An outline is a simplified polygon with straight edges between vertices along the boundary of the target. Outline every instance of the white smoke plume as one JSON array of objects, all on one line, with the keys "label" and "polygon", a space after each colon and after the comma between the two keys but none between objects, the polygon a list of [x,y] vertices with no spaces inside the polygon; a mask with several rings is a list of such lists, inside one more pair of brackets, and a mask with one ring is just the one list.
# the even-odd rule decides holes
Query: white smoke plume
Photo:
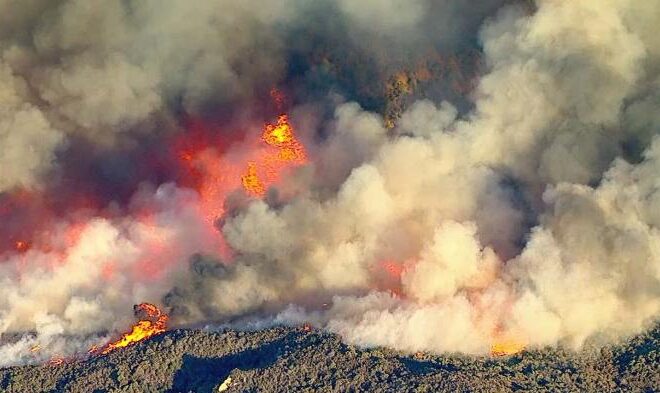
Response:
[{"label": "white smoke plume", "polygon": [[[300,2],[151,1],[133,2],[70,1],[0,2],[0,15],[16,15],[0,24],[0,192],[44,187],[63,153],[78,138],[110,150],[142,134],[177,134],[179,113],[201,114],[213,107],[232,107],[256,98],[258,91],[287,80],[288,46],[307,51],[312,43],[289,42],[286,32],[308,29],[317,12],[332,9],[331,20],[311,32],[374,58],[378,72],[406,63],[400,56],[408,49],[416,60],[431,41],[437,49],[464,46],[471,25],[480,25],[478,39],[485,71],[467,97],[469,109],[434,96],[418,100],[403,113],[395,130],[386,129],[381,115],[331,94],[324,102],[301,103],[292,113],[293,123],[308,152],[308,163],[292,170],[261,199],[247,197],[238,183],[228,188],[195,190],[170,183],[139,189],[128,205],[65,218],[33,239],[29,251],[0,254],[0,334],[30,334],[0,347],[1,366],[36,360],[24,351],[37,344],[43,347],[39,360],[55,354],[68,355],[131,324],[130,306],[143,301],[162,302],[180,326],[235,321],[254,314],[273,323],[311,323],[361,345],[380,345],[408,351],[486,353],[497,342],[513,341],[528,347],[560,345],[578,349],[588,342],[610,342],[642,331],[656,321],[660,311],[660,198],[657,194],[660,160],[659,118],[655,109],[660,101],[660,46],[653,27],[660,23],[660,0],[478,1],[472,9],[462,2],[394,1],[324,1],[313,7]],[[204,152],[205,161],[230,166],[249,154],[251,145],[236,143],[217,161],[218,152]],[[207,207],[223,210],[219,222],[209,221]],[[342,42],[344,31],[332,31],[331,26],[346,26],[351,44]],[[439,31],[432,20],[453,21]],[[252,119],[247,134],[260,132]],[[323,115],[326,106],[333,106],[330,120]],[[390,52],[384,41],[395,40]]]}]

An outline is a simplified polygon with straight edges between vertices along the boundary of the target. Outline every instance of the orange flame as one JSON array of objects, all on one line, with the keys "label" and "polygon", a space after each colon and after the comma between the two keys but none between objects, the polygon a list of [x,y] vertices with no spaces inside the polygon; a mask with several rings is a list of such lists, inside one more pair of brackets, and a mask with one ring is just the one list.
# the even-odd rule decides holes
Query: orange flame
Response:
[{"label": "orange flame", "polygon": [[64,358],[59,356],[55,356],[49,360],[48,364],[52,366],[59,366],[63,364],[64,364],[65,360]]},{"label": "orange flame", "polygon": [[89,354],[95,354],[99,352],[100,348],[100,346],[95,344],[96,345],[92,345],[92,346],[88,351]]},{"label": "orange flame", "polygon": [[[277,116],[277,124],[271,124],[269,123],[264,126],[264,132],[261,138],[265,142],[273,147],[277,147],[282,149],[287,148],[292,148],[301,147],[293,132],[293,128],[289,122],[289,117],[286,114]],[[299,152],[304,153],[301,149]]]},{"label": "orange flame", "polygon": [[30,247],[29,243],[25,241],[16,241],[14,245],[16,251],[20,252],[22,253],[27,251]]},{"label": "orange flame", "polygon": [[265,189],[263,184],[259,178],[257,174],[256,162],[248,162],[248,166],[247,171],[241,178],[244,189],[250,194],[256,196],[263,196],[265,193]]},{"label": "orange flame", "polygon": [[383,261],[382,260],[381,265],[385,272],[391,277],[395,279],[400,279],[403,272],[404,268],[403,264],[398,263],[394,261]]},{"label": "orange flame", "polygon": [[169,317],[165,314],[155,305],[148,303],[142,303],[134,307],[139,311],[146,313],[146,318],[139,321],[135,324],[130,332],[124,333],[120,339],[112,343],[107,344],[100,354],[106,354],[118,348],[122,348],[136,343],[161,333],[166,330]]},{"label": "orange flame", "polygon": [[251,195],[257,197],[263,197],[268,186],[276,182],[278,177],[283,170],[292,165],[301,164],[306,162],[306,155],[304,146],[296,139],[294,131],[286,114],[278,116],[277,123],[267,123],[264,127],[261,139],[269,146],[275,148],[275,152],[267,149],[255,153],[256,159],[248,162],[246,171],[241,177],[243,188]]},{"label": "orange flame", "polygon": [[524,350],[526,346],[524,342],[518,340],[512,339],[497,341],[491,345],[491,349],[490,350],[491,356],[497,357],[508,356],[516,354]]}]

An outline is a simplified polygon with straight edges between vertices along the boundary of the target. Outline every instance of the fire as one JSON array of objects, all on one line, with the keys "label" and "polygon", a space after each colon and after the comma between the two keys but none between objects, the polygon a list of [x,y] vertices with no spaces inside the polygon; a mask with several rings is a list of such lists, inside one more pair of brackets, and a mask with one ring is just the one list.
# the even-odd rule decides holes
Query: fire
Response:
[{"label": "fire", "polygon": [[381,265],[385,272],[391,277],[395,279],[400,279],[404,269],[404,265],[393,261],[383,261],[382,260]]},{"label": "fire", "polygon": [[28,251],[30,247],[29,243],[25,241],[16,241],[14,245],[15,250],[21,253]]},{"label": "fire", "polygon": [[278,116],[277,123],[273,124],[268,123],[264,127],[262,138],[263,141],[269,145],[280,149],[278,156],[284,161],[305,161],[305,150],[301,143],[296,139],[293,128],[289,122],[287,114],[283,114]]},{"label": "fire", "polygon": [[[263,197],[270,186],[276,184],[287,169],[303,164],[307,161],[305,147],[297,138],[287,114],[280,114],[275,121],[264,124],[260,137],[254,138],[247,134],[248,139],[232,141],[244,151],[236,156],[222,154],[232,148],[227,143],[207,135],[199,124],[185,139],[176,142],[175,154],[183,170],[183,182],[196,190],[200,196],[200,205],[204,215],[212,228],[224,214],[224,200],[234,191],[241,188],[249,195],[258,198]],[[284,96],[277,89],[270,92],[279,110],[283,104]]]},{"label": "fire", "polygon": [[269,148],[258,149],[253,153],[254,159],[247,162],[247,169],[241,177],[241,182],[245,191],[249,194],[256,197],[263,197],[269,185],[277,181],[281,172],[291,166],[306,163],[306,154],[304,146],[297,140],[292,126],[286,114],[281,114],[278,118],[276,123],[267,123],[264,127],[261,139]]},{"label": "fire", "polygon": [[516,354],[524,350],[526,345],[521,341],[513,339],[509,339],[505,340],[497,341],[491,345],[490,351],[491,355],[496,357],[507,356]]},{"label": "fire", "polygon": [[[4,236],[5,242],[0,245],[0,253],[8,252],[16,260],[21,276],[34,265],[52,272],[86,255],[86,246],[90,239],[94,240],[95,226],[90,224],[97,218],[101,218],[113,227],[121,228],[121,236],[137,248],[128,261],[115,260],[115,255],[100,256],[98,273],[103,281],[110,283],[129,277],[143,284],[158,279],[169,265],[185,259],[177,256],[176,232],[159,221],[160,208],[138,198],[124,209],[114,206],[105,210],[93,203],[74,203],[68,206],[64,202],[52,203],[37,191],[33,193],[15,193],[10,196],[0,195],[0,222],[7,215],[24,214],[27,218],[19,220],[22,225]],[[218,229],[219,221],[225,214],[225,202],[228,196],[237,191],[243,190],[253,197],[262,198],[269,188],[280,183],[290,170],[307,162],[306,148],[298,139],[287,114],[281,114],[275,118],[245,132],[240,129],[230,135],[203,129],[176,136],[169,149],[165,150],[167,166],[163,171],[173,170],[177,187],[195,190],[196,196],[176,201],[190,210],[193,224],[199,227],[201,249],[210,254],[215,252],[227,260],[231,260],[231,249]],[[116,349],[125,347],[166,331],[169,317],[153,304],[143,303],[136,306],[141,315],[135,324],[110,343],[90,348],[89,354],[106,354]],[[284,95],[274,90],[272,94],[277,106],[278,113],[284,113]],[[50,363],[61,364],[71,360],[56,356]],[[29,347],[31,353],[43,353],[42,346]],[[26,254],[18,257],[14,253]],[[284,191],[280,196],[286,198]]]},{"label": "fire", "polygon": [[124,333],[120,339],[112,343],[107,344],[100,354],[106,354],[118,348],[122,348],[136,343],[161,333],[166,330],[169,317],[165,314],[155,305],[148,303],[142,303],[134,307],[137,312],[141,312],[146,314],[146,318],[142,319],[135,324],[130,332]]},{"label": "fire", "polygon": [[59,366],[64,364],[65,360],[64,358],[59,356],[55,356],[49,360],[48,364],[52,366]]},{"label": "fire", "polygon": [[262,196],[265,194],[265,190],[264,186],[258,176],[257,173],[256,162],[249,162],[246,174],[244,174],[241,178],[244,189],[250,194],[254,196]]},{"label": "fire", "polygon": [[[490,351],[490,355],[494,357],[500,357],[514,355],[525,350],[528,344],[528,341],[525,334],[516,329],[510,327],[506,327],[505,320],[501,320],[494,326],[494,330],[490,334],[491,341]],[[508,302],[504,306],[509,306],[512,304]]]},{"label": "fire", "polygon": [[294,139],[292,128],[289,123],[287,114],[284,114],[279,116],[276,124],[266,124],[262,137],[265,142],[271,146],[280,147],[286,146],[286,144],[291,143]]},{"label": "fire", "polygon": [[95,344],[95,345],[92,346],[88,351],[89,354],[94,354],[98,353],[101,348],[100,346]]},{"label": "fire", "polygon": [[399,298],[406,297],[402,287],[402,283],[401,279],[406,265],[412,261],[408,260],[401,262],[394,260],[381,260],[376,263],[373,268],[374,268],[375,279],[374,283],[379,290],[388,292],[392,295]]}]

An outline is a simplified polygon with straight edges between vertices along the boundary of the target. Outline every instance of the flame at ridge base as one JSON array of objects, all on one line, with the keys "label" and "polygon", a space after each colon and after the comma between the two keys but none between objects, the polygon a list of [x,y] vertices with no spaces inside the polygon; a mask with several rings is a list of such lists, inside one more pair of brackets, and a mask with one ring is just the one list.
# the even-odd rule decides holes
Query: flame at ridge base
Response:
[{"label": "flame at ridge base", "polygon": [[[139,311],[146,313],[146,318],[142,319],[136,323],[128,333],[124,333],[120,339],[114,342],[107,344],[99,353],[106,354],[116,349],[125,347],[136,343],[166,331],[169,317],[165,314],[155,305],[148,303],[142,303],[134,307]],[[95,352],[94,347],[91,351]]]},{"label": "flame at ridge base", "polygon": [[495,342],[491,345],[490,352],[491,356],[498,357],[513,355],[518,353],[524,350],[526,346],[522,341],[510,340],[503,340]]}]

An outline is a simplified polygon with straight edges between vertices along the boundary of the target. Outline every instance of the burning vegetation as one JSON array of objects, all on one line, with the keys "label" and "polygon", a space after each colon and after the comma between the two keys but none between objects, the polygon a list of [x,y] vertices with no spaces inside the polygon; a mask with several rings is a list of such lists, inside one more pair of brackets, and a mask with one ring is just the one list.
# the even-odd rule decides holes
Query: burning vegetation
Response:
[{"label": "burning vegetation", "polygon": [[57,367],[14,367],[0,370],[0,387],[7,393],[30,393],[36,391],[73,391],[118,390],[194,392],[219,391],[224,387],[229,391],[271,391],[326,390],[330,386],[342,391],[378,390],[397,391],[408,389],[437,392],[474,391],[577,391],[600,392],[615,391],[656,392],[660,386],[660,329],[645,335],[599,351],[572,352],[553,349],[542,351],[533,350],[508,358],[498,359],[445,354],[418,353],[407,355],[385,348],[363,348],[344,344],[339,337],[322,332],[280,327],[255,331],[235,331],[181,330],[165,333],[163,339],[124,349],[122,355],[111,358],[100,356],[94,357],[85,362],[65,362]]},{"label": "burning vegetation", "polygon": [[107,354],[117,349],[132,345],[149,338],[162,333],[166,331],[169,317],[165,314],[155,305],[148,303],[142,303],[135,306],[134,311],[136,315],[140,320],[132,327],[130,331],[122,334],[121,338],[100,348],[93,348],[90,352],[103,354]]},{"label": "burning vegetation", "polygon": [[490,352],[491,355],[497,357],[514,355],[524,350],[526,345],[523,342],[514,340],[510,340],[508,341],[498,341],[494,343],[491,347]]},{"label": "burning vegetation", "polygon": [[[347,344],[427,354],[455,353],[496,358],[547,347],[578,348],[640,333],[660,316],[660,200],[657,177],[660,172],[660,122],[655,109],[660,101],[660,55],[656,37],[660,0],[575,1],[525,0],[429,1],[376,1],[240,2],[201,0],[196,2],[110,1],[91,8],[84,0],[1,2],[0,13],[0,335],[20,338],[0,346],[0,366],[75,359],[108,330],[117,339],[90,352],[104,355],[175,327],[252,321],[262,327],[277,323],[338,334]],[[137,323],[129,329],[118,316],[141,301]]]},{"label": "burning vegetation", "polygon": [[256,197],[263,197],[268,187],[273,185],[280,177],[283,172],[293,167],[305,164],[307,160],[304,146],[297,140],[292,127],[286,114],[281,114],[275,124],[267,123],[263,128],[262,141],[273,149],[267,148],[256,155],[256,160],[248,162],[245,174],[241,177],[242,185],[247,193]]},{"label": "burning vegetation", "polygon": [[241,178],[244,189],[251,195],[258,197],[264,196],[266,190],[257,173],[257,166],[256,162],[248,162],[247,167],[247,171]]}]

